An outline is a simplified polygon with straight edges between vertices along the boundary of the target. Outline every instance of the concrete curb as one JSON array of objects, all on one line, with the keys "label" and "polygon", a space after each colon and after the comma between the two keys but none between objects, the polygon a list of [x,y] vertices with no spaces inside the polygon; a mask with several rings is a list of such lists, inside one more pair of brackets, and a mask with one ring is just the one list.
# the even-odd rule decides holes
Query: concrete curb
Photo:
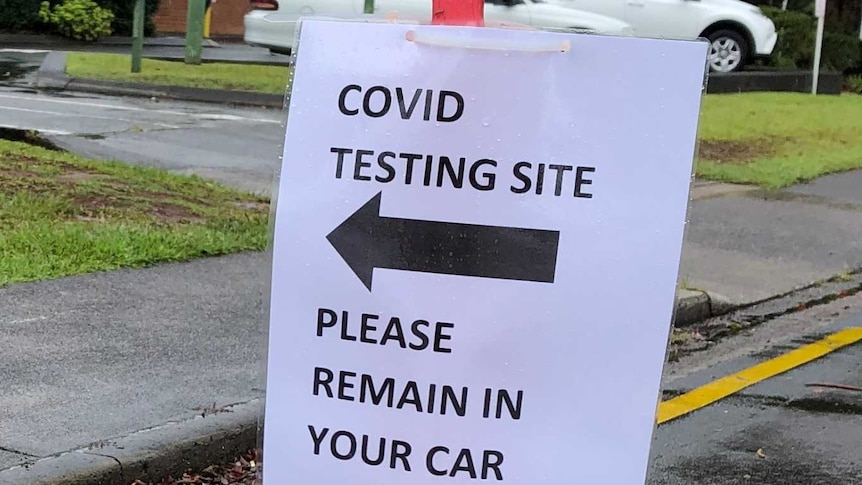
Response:
[{"label": "concrete curb", "polygon": [[694,324],[710,318],[722,315],[734,310],[737,306],[724,296],[709,292],[699,290],[683,289],[679,289],[677,296],[674,321],[674,326],[678,328]]},{"label": "concrete curb", "polygon": [[[798,92],[807,93],[811,90],[813,75],[811,71],[757,70],[729,73],[711,73],[708,78],[707,93],[773,92]],[[824,71],[819,75],[818,94],[840,95],[843,85],[843,74],[839,72]]]},{"label": "concrete curb", "polygon": [[285,96],[280,95],[250,92],[154,85],[138,83],[116,82],[73,78],[65,74],[67,52],[51,52],[45,58],[37,74],[36,87],[45,90],[59,90],[125,96],[156,98],[242,106],[265,107],[282,109]]},{"label": "concrete curb", "polygon": [[0,484],[52,485],[127,485],[137,479],[152,484],[171,474],[175,474],[189,468],[203,468],[214,463],[228,462],[241,453],[258,446],[258,430],[263,414],[264,399],[257,399],[225,408],[216,414],[196,417],[136,432],[126,436],[108,440],[83,448],[40,459],[27,466],[17,466],[0,471]]}]

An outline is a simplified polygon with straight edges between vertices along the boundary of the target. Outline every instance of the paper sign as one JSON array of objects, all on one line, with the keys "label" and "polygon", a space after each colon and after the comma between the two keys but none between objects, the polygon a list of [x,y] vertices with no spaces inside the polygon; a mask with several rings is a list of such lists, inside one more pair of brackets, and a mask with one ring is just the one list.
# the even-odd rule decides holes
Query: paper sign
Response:
[{"label": "paper sign", "polygon": [[303,22],[292,85],[275,224],[265,436],[266,485],[464,484],[482,481],[524,485],[563,484],[631,485],[644,482],[676,287],[707,51],[706,43],[478,28],[316,21]]},{"label": "paper sign", "polygon": [[826,0],[815,0],[815,16],[819,18],[820,18],[825,16],[826,8]]}]

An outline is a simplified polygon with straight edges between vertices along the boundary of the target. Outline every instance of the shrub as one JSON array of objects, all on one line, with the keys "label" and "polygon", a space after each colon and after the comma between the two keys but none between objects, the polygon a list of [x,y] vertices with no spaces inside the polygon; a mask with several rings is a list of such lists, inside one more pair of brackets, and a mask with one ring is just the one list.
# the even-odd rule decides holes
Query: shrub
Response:
[{"label": "shrub", "polygon": [[[113,31],[119,35],[131,35],[135,0],[96,0],[99,5],[112,11],[115,15],[115,19],[112,25]],[[158,9],[159,5],[159,0],[146,0],[145,5],[145,14],[146,20],[145,29],[146,35],[152,35],[155,31],[155,25],[152,18]]]},{"label": "shrub", "polygon": [[48,1],[42,2],[39,12],[39,16],[42,21],[51,25],[59,34],[78,40],[92,41],[111,34],[111,23],[114,19],[114,14],[110,11],[101,7],[92,0],[64,0],[64,2],[52,8]]},{"label": "shrub", "polygon": [[[780,8],[765,6],[761,10],[774,21],[778,35],[778,41],[771,57],[766,61],[768,65],[784,68],[810,69],[813,64],[817,20],[812,14],[795,11],[782,11]],[[845,71],[857,68],[862,64],[862,43],[855,34],[841,32],[827,31],[824,35],[821,64],[824,69]]]},{"label": "shrub", "polygon": [[[0,30],[25,31],[40,31],[45,30],[46,24],[42,23],[39,18],[40,4],[39,0],[0,0]],[[131,35],[133,14],[135,0],[96,0],[97,5],[114,13],[115,17],[112,23],[112,31],[119,35]],[[159,6],[159,0],[146,0],[146,18],[145,29],[146,35],[152,35],[155,31],[155,25],[152,19]],[[48,0],[52,7],[62,2],[62,0]]]},{"label": "shrub", "polygon": [[39,6],[37,2],[33,0],[0,0],[0,30],[11,30],[16,31],[21,30],[36,29],[40,26],[38,13],[39,11]]},{"label": "shrub", "polygon": [[854,75],[848,77],[845,82],[847,90],[855,93],[862,94],[862,75]]},{"label": "shrub", "polygon": [[858,69],[862,63],[862,41],[859,40],[858,34],[854,35],[837,32],[825,32],[823,41],[822,56],[822,64],[825,68],[843,72]]},{"label": "shrub", "polygon": [[797,11],[783,11],[779,8],[763,6],[762,11],[774,21],[778,36],[778,40],[771,57],[767,62],[772,65],[783,68],[808,68],[812,64],[816,29],[816,19],[812,16]]}]

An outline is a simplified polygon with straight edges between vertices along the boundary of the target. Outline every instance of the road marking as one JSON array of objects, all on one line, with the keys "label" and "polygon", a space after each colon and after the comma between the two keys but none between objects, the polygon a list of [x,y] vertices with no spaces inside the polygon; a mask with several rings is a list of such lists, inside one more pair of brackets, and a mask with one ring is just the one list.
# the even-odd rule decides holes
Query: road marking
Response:
[{"label": "road marking", "polygon": [[862,327],[853,327],[836,332],[816,342],[804,346],[775,358],[711,382],[687,393],[660,403],[657,415],[658,424],[665,423],[727,397],[745,388],[817,359],[846,346],[862,341]]},{"label": "road marking", "polygon": [[[66,116],[70,113],[65,113],[53,111],[39,110],[31,109],[0,106],[0,110],[7,110],[32,113],[53,115],[58,116]],[[84,118],[100,119],[114,121],[120,121],[132,123],[139,123],[142,121],[138,120],[93,115],[79,114],[75,114],[75,117]],[[178,126],[155,122],[145,122],[142,123],[168,128],[175,129],[181,128]]]},{"label": "road marking", "polygon": [[220,120],[243,121],[258,123],[281,124],[282,120],[242,117],[244,116],[214,113],[200,113],[168,110],[152,109],[130,106],[90,102],[85,102],[54,98],[42,96],[25,96],[4,94],[0,94],[0,98],[13,99],[39,102],[81,106],[91,108],[101,108],[115,110],[153,113],[184,117],[185,118],[191,117],[201,119]]},{"label": "road marking", "polygon": [[23,49],[5,48],[0,50],[0,52],[5,53],[20,53],[31,54],[46,53],[51,51],[46,50],[30,49]]}]

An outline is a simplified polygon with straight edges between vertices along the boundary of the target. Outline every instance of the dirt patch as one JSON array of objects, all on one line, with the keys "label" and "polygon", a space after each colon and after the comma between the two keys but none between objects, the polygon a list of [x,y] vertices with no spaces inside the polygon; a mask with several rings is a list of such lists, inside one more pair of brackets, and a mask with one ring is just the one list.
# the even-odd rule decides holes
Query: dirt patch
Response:
[{"label": "dirt patch", "polygon": [[78,207],[80,212],[88,216],[96,213],[100,213],[107,209],[126,209],[133,206],[131,201],[114,198],[106,197],[95,194],[83,193],[85,194],[78,194],[70,195],[69,199],[72,205]]},{"label": "dirt patch", "polygon": [[187,208],[179,205],[162,202],[155,202],[149,203],[148,213],[162,221],[167,222],[183,222],[196,223],[203,222],[203,218],[197,216],[194,212]]},{"label": "dirt patch", "polygon": [[755,139],[753,140],[740,141],[732,140],[701,140],[699,144],[699,158],[719,163],[747,163],[756,159],[771,156],[774,152],[774,141],[767,139]]},{"label": "dirt patch", "polygon": [[24,178],[38,178],[41,176],[34,172],[26,170],[15,168],[0,167],[0,177],[17,179]]},{"label": "dirt patch", "polygon": [[253,210],[259,210],[261,211],[268,210],[270,205],[269,203],[259,202],[234,202],[233,205],[240,209]]},{"label": "dirt patch", "polygon": [[102,175],[90,172],[83,171],[77,170],[72,171],[68,171],[56,177],[59,182],[72,183],[72,184],[76,183],[95,179],[104,177]]},{"label": "dirt patch", "polygon": [[181,205],[159,200],[134,200],[123,197],[114,197],[92,194],[77,194],[71,197],[72,204],[77,208],[77,220],[101,220],[101,215],[108,211],[115,211],[135,213],[152,217],[160,222],[171,223],[185,222],[190,223],[197,223],[205,221],[190,209]]}]

